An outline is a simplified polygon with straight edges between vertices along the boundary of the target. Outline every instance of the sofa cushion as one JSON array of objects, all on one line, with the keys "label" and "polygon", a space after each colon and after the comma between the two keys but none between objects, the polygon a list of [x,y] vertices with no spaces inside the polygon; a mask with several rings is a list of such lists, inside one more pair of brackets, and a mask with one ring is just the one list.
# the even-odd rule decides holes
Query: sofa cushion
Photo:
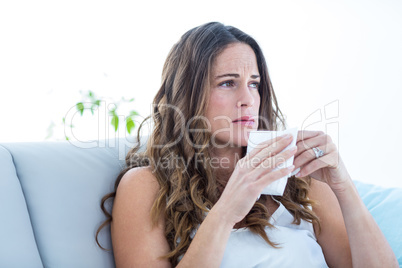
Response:
[{"label": "sofa cushion", "polygon": [[6,148],[0,146],[0,161],[1,165],[0,172],[0,209],[1,221],[0,236],[1,240],[0,247],[0,267],[43,267],[36,244],[33,231],[24,196],[13,162],[12,156]]},{"label": "sofa cushion", "polygon": [[376,222],[382,231],[393,250],[397,258],[400,265],[402,265],[402,219],[401,215],[402,209],[402,188],[387,188],[375,185],[373,185],[357,181],[354,181],[355,184],[360,196]]},{"label": "sofa cushion", "polygon": [[[3,144],[12,154],[16,168],[27,202],[38,247],[44,267],[114,267],[113,253],[101,250],[95,242],[95,232],[98,227],[105,217],[100,208],[100,198],[113,190],[115,178],[121,170],[123,161],[119,160],[119,155],[125,155],[125,151],[120,154],[118,148],[99,148],[83,149],[66,142],[46,142],[41,143],[17,143]],[[106,227],[101,233],[100,239],[104,247],[111,249],[110,235]],[[14,250],[19,254],[20,250]]]}]

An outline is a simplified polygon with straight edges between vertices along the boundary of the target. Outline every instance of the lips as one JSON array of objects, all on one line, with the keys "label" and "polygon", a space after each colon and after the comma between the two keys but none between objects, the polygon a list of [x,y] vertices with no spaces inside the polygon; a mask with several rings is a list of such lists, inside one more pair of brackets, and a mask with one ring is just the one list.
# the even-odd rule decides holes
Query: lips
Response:
[{"label": "lips", "polygon": [[245,116],[241,117],[232,121],[234,124],[238,124],[248,126],[253,126],[255,122],[255,120],[253,116]]},{"label": "lips", "polygon": [[245,121],[253,121],[254,123],[254,118],[251,116],[243,116],[241,117],[234,120],[233,119],[233,124],[234,122]]}]

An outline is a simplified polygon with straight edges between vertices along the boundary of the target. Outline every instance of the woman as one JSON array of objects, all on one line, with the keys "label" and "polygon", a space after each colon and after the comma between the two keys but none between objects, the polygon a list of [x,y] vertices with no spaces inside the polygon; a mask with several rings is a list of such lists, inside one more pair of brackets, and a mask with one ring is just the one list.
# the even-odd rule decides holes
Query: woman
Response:
[{"label": "woman", "polygon": [[[118,267],[219,267],[327,267],[397,267],[396,259],[389,245],[361,200],[331,138],[320,131],[302,131],[298,133],[297,146],[285,151],[292,138],[286,136],[265,142],[245,156],[249,130],[276,130],[285,124],[277,104],[262,51],[252,38],[238,29],[213,22],[197,27],[185,33],[169,54],[164,66],[161,87],[154,100],[155,107],[153,113],[154,128],[144,153],[137,153],[139,145],[127,155],[127,167],[117,178],[115,192],[105,197],[101,205],[109,219],[103,225],[110,223],[115,260]],[[295,176],[290,177],[283,196],[259,196],[263,188],[300,167],[300,172]],[[273,171],[281,163],[294,155],[294,166]],[[114,196],[112,217],[104,208],[104,201]]]}]

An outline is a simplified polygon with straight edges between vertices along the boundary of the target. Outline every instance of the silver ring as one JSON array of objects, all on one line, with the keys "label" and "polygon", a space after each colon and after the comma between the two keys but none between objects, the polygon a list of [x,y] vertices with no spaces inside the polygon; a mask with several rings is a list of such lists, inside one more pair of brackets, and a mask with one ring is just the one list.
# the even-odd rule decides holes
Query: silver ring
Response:
[{"label": "silver ring", "polygon": [[315,156],[317,159],[322,156],[324,155],[324,151],[323,151],[317,147],[314,147],[313,150],[315,154]]}]

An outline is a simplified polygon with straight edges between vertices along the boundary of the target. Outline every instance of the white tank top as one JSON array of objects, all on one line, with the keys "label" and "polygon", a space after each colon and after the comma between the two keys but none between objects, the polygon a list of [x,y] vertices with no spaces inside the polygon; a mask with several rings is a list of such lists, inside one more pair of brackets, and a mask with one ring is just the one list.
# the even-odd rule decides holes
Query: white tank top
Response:
[{"label": "white tank top", "polygon": [[273,242],[279,243],[279,248],[273,248],[257,234],[253,233],[247,228],[233,229],[228,241],[220,267],[228,267],[232,268],[237,267],[299,267],[327,267],[322,250],[316,239],[312,223],[302,220],[299,226],[292,223],[294,218],[286,208],[279,202],[279,208],[274,212],[269,221],[275,228],[266,227],[266,232],[269,239]]}]

